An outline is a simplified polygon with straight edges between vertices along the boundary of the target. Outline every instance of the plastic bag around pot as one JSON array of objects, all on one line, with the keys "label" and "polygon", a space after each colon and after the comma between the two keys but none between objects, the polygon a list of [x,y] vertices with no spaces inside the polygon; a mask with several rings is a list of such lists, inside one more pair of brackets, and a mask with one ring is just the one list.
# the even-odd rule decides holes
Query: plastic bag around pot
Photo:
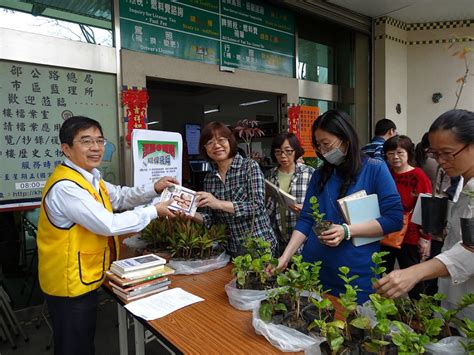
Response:
[{"label": "plastic bag around pot", "polygon": [[280,324],[266,323],[260,319],[259,314],[260,302],[253,310],[252,317],[252,324],[257,335],[262,335],[275,347],[281,351],[286,352],[293,352],[304,351],[306,355],[321,355],[320,344],[326,340],[325,338],[313,336],[309,336],[298,331]]},{"label": "plastic bag around pot", "polygon": [[461,355],[466,353],[466,352],[461,344],[462,341],[463,343],[468,342],[466,338],[459,336],[453,336],[447,337],[442,339],[435,343],[430,343],[424,346],[427,354],[440,355]]},{"label": "plastic bag around pot", "polygon": [[230,260],[230,256],[223,252],[219,256],[208,259],[200,260],[177,260],[173,259],[169,261],[169,266],[175,270],[175,274],[182,274],[186,275],[197,274],[208,272],[217,269],[221,268],[227,265]]},{"label": "plastic bag around pot", "polygon": [[266,299],[268,293],[272,289],[266,290],[262,290],[240,289],[236,287],[236,279],[232,279],[229,283],[225,285],[225,290],[227,294],[230,304],[235,308],[239,310],[246,311],[251,311],[260,304],[260,302]]},{"label": "plastic bag around pot", "polygon": [[424,232],[437,235],[442,233],[446,223],[446,219],[448,202],[448,198],[429,197],[423,196],[421,197],[422,217],[422,228]]}]

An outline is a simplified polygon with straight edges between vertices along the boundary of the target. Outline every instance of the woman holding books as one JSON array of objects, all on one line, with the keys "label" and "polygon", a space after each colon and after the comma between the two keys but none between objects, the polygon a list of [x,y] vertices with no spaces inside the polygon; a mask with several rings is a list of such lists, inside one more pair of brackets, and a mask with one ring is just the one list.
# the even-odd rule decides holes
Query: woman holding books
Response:
[{"label": "woman holding books", "polygon": [[[317,153],[324,162],[323,166],[314,173],[309,184],[302,210],[288,245],[279,260],[278,269],[286,268],[292,257],[301,245],[305,242],[302,252],[303,260],[309,262],[322,261],[320,277],[324,289],[336,296],[345,291],[344,282],[336,275],[340,274],[339,267],[346,266],[350,268],[350,275],[355,274],[360,276],[351,283],[361,288],[358,294],[358,303],[364,303],[373,291],[371,282],[372,272],[370,268],[373,264],[370,256],[381,248],[377,237],[402,228],[402,207],[396,187],[384,162],[362,156],[357,135],[351,123],[351,118],[344,111],[330,110],[323,114],[312,124],[312,140]],[[338,199],[362,190],[368,194],[376,194],[378,198],[380,217],[364,222],[349,225],[345,222],[338,204]],[[310,203],[311,196],[317,197],[319,204],[319,212],[325,214],[325,219],[332,222],[329,229],[317,235],[312,228],[315,224]],[[355,247],[350,239],[360,237],[375,237],[374,242]]]},{"label": "woman holding books", "polygon": [[260,237],[270,242],[272,251],[275,255],[277,248],[277,240],[275,234],[270,225],[270,221],[265,209],[265,180],[263,174],[258,165],[254,160],[243,158],[237,151],[237,142],[231,130],[224,124],[220,122],[211,122],[204,127],[201,133],[199,143],[201,155],[212,163],[213,170],[206,175],[203,190],[196,193],[200,210],[195,214],[194,219],[208,227],[215,223],[225,224],[228,228],[229,238],[228,251],[233,256],[243,252],[243,242],[246,237]]},{"label": "woman holding books", "polygon": [[272,183],[285,192],[295,197],[296,201],[296,205],[282,205],[279,201],[274,198],[267,198],[266,208],[271,220],[272,226],[278,237],[279,249],[281,254],[287,245],[296,224],[296,221],[301,211],[309,182],[314,171],[314,168],[297,162],[299,158],[303,156],[304,151],[299,142],[298,138],[292,133],[282,132],[273,139],[271,149],[271,157],[278,165],[269,172],[267,179]]},{"label": "woman holding books", "polygon": [[[429,154],[437,161],[450,177],[461,176],[460,184],[462,191],[458,189],[453,200],[454,204],[449,211],[447,225],[447,233],[443,248],[442,253],[427,261],[402,270],[395,270],[375,283],[376,291],[386,297],[399,297],[412,289],[418,282],[438,277],[439,292],[445,294],[446,298],[440,303],[444,308],[455,309],[462,296],[474,292],[474,247],[461,242],[462,237],[461,228],[461,218],[472,218],[474,207],[474,175],[474,112],[459,109],[448,111],[436,119],[431,126],[429,132],[430,149]],[[471,306],[458,316],[474,319],[474,307]]]},{"label": "woman holding books", "polygon": [[[404,238],[400,248],[383,245],[381,249],[390,253],[385,257],[387,272],[391,272],[394,268],[396,260],[402,269],[419,263],[420,261],[425,260],[430,256],[431,244],[431,237],[425,234],[420,231],[421,227],[411,222],[411,213],[414,209],[419,193],[431,193],[432,189],[430,180],[421,168],[415,167],[414,158],[414,145],[410,138],[404,135],[389,138],[384,144],[384,152],[393,178],[401,198],[404,211],[408,219],[408,224]],[[428,293],[428,283],[419,283],[409,294],[410,298],[420,299],[420,293]]]}]

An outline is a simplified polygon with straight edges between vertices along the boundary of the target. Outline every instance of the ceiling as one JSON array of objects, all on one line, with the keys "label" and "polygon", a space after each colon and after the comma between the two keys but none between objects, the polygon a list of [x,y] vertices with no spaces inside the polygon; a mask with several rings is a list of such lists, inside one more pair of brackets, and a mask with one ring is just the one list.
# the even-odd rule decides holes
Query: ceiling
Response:
[{"label": "ceiling", "polygon": [[333,4],[373,18],[385,16],[389,16],[406,23],[414,23],[435,22],[457,20],[467,20],[474,19],[474,0],[375,0],[325,0],[325,2]]}]

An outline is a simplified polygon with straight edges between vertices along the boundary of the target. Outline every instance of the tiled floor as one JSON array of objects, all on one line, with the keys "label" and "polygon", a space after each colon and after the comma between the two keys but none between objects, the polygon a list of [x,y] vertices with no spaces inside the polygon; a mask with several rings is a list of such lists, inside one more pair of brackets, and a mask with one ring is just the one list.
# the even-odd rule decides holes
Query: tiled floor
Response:
[{"label": "tiled floor", "polygon": [[[27,309],[16,311],[15,312],[29,338],[29,342],[25,342],[20,335],[14,339],[17,345],[17,349],[12,349],[8,342],[0,342],[0,355],[50,355],[54,354],[53,348],[47,349],[48,342],[51,334],[50,330],[43,320],[39,321],[40,317],[41,306],[35,306]],[[95,340],[96,355],[109,355],[119,354],[119,337],[117,321],[117,306],[115,301],[105,291],[101,291],[99,297],[99,302],[97,322],[97,328]],[[155,340],[146,345],[145,349],[147,355],[164,354],[168,353]],[[129,329],[128,340],[129,354],[134,354],[134,332],[132,324]]]}]

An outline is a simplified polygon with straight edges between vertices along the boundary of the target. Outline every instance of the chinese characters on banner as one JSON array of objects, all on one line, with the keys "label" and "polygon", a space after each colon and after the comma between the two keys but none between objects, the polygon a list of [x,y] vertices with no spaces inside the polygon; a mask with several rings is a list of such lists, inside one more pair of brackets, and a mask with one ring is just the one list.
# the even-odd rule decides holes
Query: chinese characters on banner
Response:
[{"label": "chinese characters on banner", "polygon": [[56,165],[60,164],[63,159],[59,138],[59,131],[63,120],[74,115],[82,115],[97,119],[103,126],[105,135],[109,142],[104,158],[104,166],[109,175],[109,181],[118,170],[118,158],[113,155],[117,142],[116,133],[117,129],[114,88],[115,80],[113,75],[102,74],[77,70],[6,61],[0,61],[0,76],[2,80],[0,87],[0,118],[1,122],[0,157],[2,164],[0,175],[0,208],[19,207],[25,205],[37,205],[41,198],[42,188]]},{"label": "chinese characters on banner", "polygon": [[146,129],[147,107],[148,100],[148,96],[146,88],[134,87],[127,87],[125,86],[122,92],[122,105],[124,106],[125,110],[124,118],[127,123],[128,121],[126,139],[128,144],[130,145],[132,131],[135,129]]},{"label": "chinese characters on banner", "polygon": [[312,142],[311,131],[312,125],[319,115],[319,107],[309,106],[302,106],[293,106],[288,109],[288,116],[289,132],[295,133],[298,137],[303,148],[305,152],[303,157],[317,157],[313,147]]},{"label": "chinese characters on banner", "polygon": [[294,14],[262,2],[243,0],[217,0],[213,1],[195,0],[182,1],[168,0],[152,1],[120,0],[120,23],[122,48],[196,61],[290,77],[294,77],[295,40]]},{"label": "chinese characters on banner", "polygon": [[138,186],[151,183],[164,176],[168,176],[175,177],[181,184],[182,178],[182,166],[183,144],[181,134],[173,132],[150,130],[143,130],[137,129],[132,131],[132,138],[133,178],[134,186]]}]

